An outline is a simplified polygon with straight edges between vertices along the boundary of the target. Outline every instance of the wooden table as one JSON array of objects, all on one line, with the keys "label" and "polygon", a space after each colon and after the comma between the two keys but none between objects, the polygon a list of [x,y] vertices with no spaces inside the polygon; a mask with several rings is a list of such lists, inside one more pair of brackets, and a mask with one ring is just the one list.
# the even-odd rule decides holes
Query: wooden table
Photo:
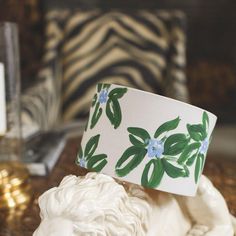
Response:
[{"label": "wooden table", "polygon": [[[49,176],[45,177],[32,177],[31,180],[33,188],[33,194],[31,203],[28,206],[26,210],[19,210],[12,213],[0,212],[0,236],[32,236],[32,234],[39,224],[40,222],[39,209],[37,203],[38,196],[51,187],[57,186],[64,176],[69,174],[82,175],[86,174],[85,170],[78,167],[74,164],[79,145],[80,138],[69,140],[56,166]],[[231,213],[236,216],[236,159],[228,159],[207,157],[207,160],[204,172],[213,182],[223,195],[227,202]]]}]

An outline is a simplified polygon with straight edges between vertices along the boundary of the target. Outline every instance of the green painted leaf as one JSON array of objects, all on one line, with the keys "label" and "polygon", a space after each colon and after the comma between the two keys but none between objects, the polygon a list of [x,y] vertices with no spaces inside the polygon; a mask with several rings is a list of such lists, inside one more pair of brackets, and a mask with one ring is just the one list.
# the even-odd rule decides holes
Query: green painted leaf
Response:
[{"label": "green painted leaf", "polygon": [[165,158],[162,158],[162,163],[165,171],[169,177],[174,178],[182,177],[186,177],[186,172],[183,166],[178,165],[176,162],[172,162],[172,164],[169,160],[168,162]]},{"label": "green painted leaf", "polygon": [[174,134],[168,137],[165,142],[164,145],[164,150],[163,154],[166,155],[174,156],[179,154],[183,151],[187,144],[188,144],[189,140],[186,136],[187,135],[183,134],[179,133],[180,134]]},{"label": "green painted leaf", "polygon": [[127,88],[116,88],[111,91],[110,92],[108,95],[108,97],[115,99],[119,99],[123,97],[123,95],[127,92]]},{"label": "green painted leaf", "polygon": [[127,129],[130,134],[129,137],[131,143],[136,146],[147,146],[148,143],[147,142],[150,138],[150,136],[146,130],[141,128],[135,127],[130,127]]},{"label": "green painted leaf", "polygon": [[145,147],[145,144],[134,136],[130,134],[129,135],[129,139],[131,143],[135,146]]},{"label": "green painted leaf", "polygon": [[145,156],[147,152],[148,151],[144,148],[135,146],[131,146],[126,150],[118,161],[115,168],[116,168],[116,174],[121,177],[125,176],[128,174],[141,163]]},{"label": "green painted leaf", "polygon": [[90,127],[91,129],[94,128],[102,114],[102,110],[101,106],[99,109],[100,104],[98,102],[95,107],[95,108],[91,121]]},{"label": "green painted leaf", "polygon": [[108,90],[110,88],[111,84],[103,84],[103,89],[107,89]]},{"label": "green painted leaf", "polygon": [[200,157],[202,162],[202,166],[201,173],[203,170],[205,162],[205,158],[204,154],[199,154]]},{"label": "green painted leaf", "polygon": [[209,125],[209,119],[208,115],[204,110],[203,114],[202,119],[203,128],[206,133],[207,133],[207,132]]},{"label": "green painted leaf", "polygon": [[195,174],[194,172],[195,179],[195,183],[197,183],[201,174],[203,162],[202,161],[201,155],[198,155],[197,158],[195,166]]},{"label": "green painted leaf", "polygon": [[200,148],[201,144],[200,142],[194,142],[196,143],[192,143],[188,145],[187,145],[181,154],[178,160],[178,163],[181,164],[187,161],[193,153],[194,152],[195,152]]},{"label": "green painted leaf", "polygon": [[106,112],[107,116],[109,119],[112,125],[113,125],[115,129],[118,128],[121,122],[122,117],[121,110],[119,103],[117,99],[109,98],[107,102],[106,108]]},{"label": "green painted leaf", "polygon": [[187,124],[187,129],[191,138],[196,141],[203,141],[206,137],[207,135],[204,129],[202,124],[193,125]]},{"label": "green painted leaf", "polygon": [[84,155],[87,161],[91,156],[92,156],[96,149],[97,148],[100,136],[101,135],[98,135],[91,137],[87,143],[85,147]]},{"label": "green painted leaf", "polygon": [[83,151],[81,145],[78,153],[78,157],[81,158],[83,157]]},{"label": "green painted leaf", "polygon": [[189,177],[190,176],[190,172],[187,165],[183,164],[183,166],[185,173],[183,177]]},{"label": "green painted leaf", "polygon": [[98,83],[97,87],[97,91],[100,92],[102,90],[103,84],[102,83]]},{"label": "green painted leaf", "polygon": [[[141,180],[141,184],[146,187],[152,188],[156,188],[159,185],[164,174],[164,171],[163,166],[161,160],[162,159],[151,159],[146,165],[142,174]],[[152,172],[149,178],[149,173],[151,169],[152,171]]]},{"label": "green painted leaf", "polygon": [[97,94],[95,94],[92,101],[92,107],[94,107],[97,101],[97,96],[98,98]]},{"label": "green painted leaf", "polygon": [[176,129],[180,121],[180,119],[178,116],[176,119],[166,122],[159,127],[156,131],[154,135],[155,138],[159,137],[159,136],[165,132],[170,131]]},{"label": "green painted leaf", "polygon": [[192,166],[192,165],[194,162],[196,158],[198,153],[193,154],[187,161],[186,164],[188,166]]},{"label": "green painted leaf", "polygon": [[103,154],[98,154],[100,155],[95,155],[90,158],[87,163],[87,168],[93,171],[99,172],[104,168],[107,163],[107,155]]}]

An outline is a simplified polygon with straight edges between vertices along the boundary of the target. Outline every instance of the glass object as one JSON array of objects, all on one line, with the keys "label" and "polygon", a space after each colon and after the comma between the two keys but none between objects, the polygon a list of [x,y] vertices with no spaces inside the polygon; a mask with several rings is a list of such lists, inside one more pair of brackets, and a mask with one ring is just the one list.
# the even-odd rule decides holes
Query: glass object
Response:
[{"label": "glass object", "polygon": [[[1,115],[3,122],[2,121],[3,126],[0,133],[0,161],[7,161],[20,160],[21,150],[21,136],[20,113],[20,86],[19,63],[19,55],[18,38],[17,25],[13,23],[0,23],[0,78],[1,82],[0,86],[1,100],[0,102],[4,105],[0,108]],[[4,117],[6,120],[6,125],[4,125]],[[4,100],[4,96],[5,94],[5,102]]]},{"label": "glass object", "polygon": [[11,209],[19,206],[28,203],[30,198],[30,193],[29,176],[27,170],[21,162],[21,136],[20,99],[19,51],[18,42],[18,34],[17,25],[13,23],[0,23],[0,124],[1,122],[0,129],[0,209]]}]

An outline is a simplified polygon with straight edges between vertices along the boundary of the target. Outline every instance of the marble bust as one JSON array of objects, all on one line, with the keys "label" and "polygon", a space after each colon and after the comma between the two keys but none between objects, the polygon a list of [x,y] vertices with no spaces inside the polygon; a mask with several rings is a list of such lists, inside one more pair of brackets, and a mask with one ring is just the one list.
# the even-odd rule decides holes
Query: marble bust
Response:
[{"label": "marble bust", "polygon": [[58,187],[54,187],[43,194],[39,199],[39,204],[41,211],[40,215],[42,220],[39,226],[32,236],[130,236],[212,236],[233,236],[235,229],[235,219],[229,214],[228,209],[223,197],[206,177],[202,175],[196,197],[183,197],[150,189],[146,189],[138,185],[121,182],[103,174],[89,173],[86,176],[78,177],[71,175],[65,177]]}]

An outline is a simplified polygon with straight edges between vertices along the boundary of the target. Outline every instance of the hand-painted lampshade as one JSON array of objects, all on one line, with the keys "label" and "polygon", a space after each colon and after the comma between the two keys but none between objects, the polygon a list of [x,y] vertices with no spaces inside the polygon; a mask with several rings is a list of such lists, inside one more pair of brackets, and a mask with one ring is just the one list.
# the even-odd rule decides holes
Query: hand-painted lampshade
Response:
[{"label": "hand-painted lampshade", "polygon": [[154,94],[134,89],[116,85],[104,84],[98,84],[92,103],[89,119],[82,139],[81,146],[77,159],[77,164],[90,170],[101,172],[120,179],[147,187],[182,195],[191,196],[195,195],[198,183],[204,166],[207,150],[211,139],[211,135],[216,122],[216,116],[202,109],[176,100]]}]

